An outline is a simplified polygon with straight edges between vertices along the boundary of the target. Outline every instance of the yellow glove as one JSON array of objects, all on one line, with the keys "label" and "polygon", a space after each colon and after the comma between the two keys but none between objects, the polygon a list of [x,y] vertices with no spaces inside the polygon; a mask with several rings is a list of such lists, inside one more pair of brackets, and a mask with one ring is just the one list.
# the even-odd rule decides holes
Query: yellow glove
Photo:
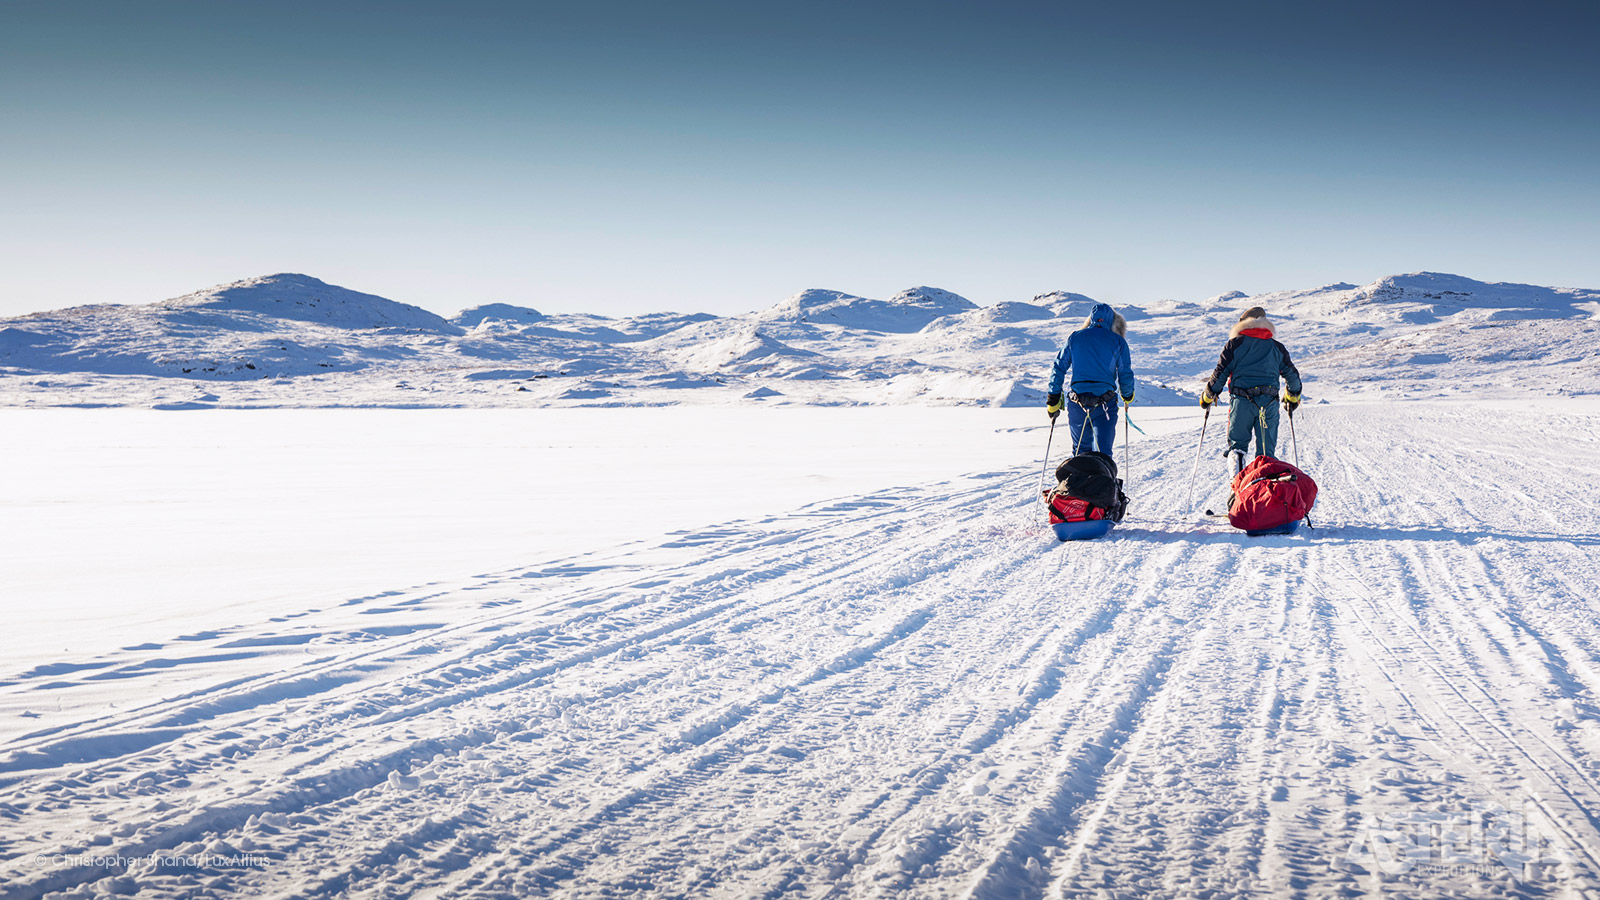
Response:
[{"label": "yellow glove", "polygon": [[1047,396],[1047,414],[1053,420],[1057,417],[1064,407],[1064,399],[1062,394],[1058,393],[1052,393]]},{"label": "yellow glove", "polygon": [[1283,395],[1283,402],[1290,413],[1294,412],[1300,404],[1301,398],[1300,394],[1291,393],[1286,389]]},{"label": "yellow glove", "polygon": [[1132,403],[1134,399],[1134,394],[1135,393],[1131,392],[1122,398],[1125,406]]},{"label": "yellow glove", "polygon": [[1208,408],[1215,403],[1217,398],[1207,389],[1203,389],[1199,402],[1202,408]]}]

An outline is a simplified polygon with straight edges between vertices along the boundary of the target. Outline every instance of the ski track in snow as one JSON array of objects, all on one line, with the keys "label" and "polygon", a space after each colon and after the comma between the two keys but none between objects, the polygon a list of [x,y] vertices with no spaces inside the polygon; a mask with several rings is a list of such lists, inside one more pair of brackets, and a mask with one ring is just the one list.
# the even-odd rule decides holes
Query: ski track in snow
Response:
[{"label": "ski track in snow", "polygon": [[[1598,421],[1589,415],[1524,411],[1513,432],[1492,405],[1309,407],[1297,422],[1305,466],[1323,487],[1310,531],[1258,540],[1181,514],[1196,434],[1135,442],[1131,517],[1108,540],[1058,546],[1039,520],[1036,465],[993,473],[962,490],[885,491],[677,537],[660,548],[626,549],[350,602],[422,609],[437,596],[479,595],[477,613],[306,651],[318,619],[292,619],[292,630],[193,636],[185,660],[138,657],[49,667],[5,680],[4,693],[67,691],[110,673],[127,680],[178,664],[204,668],[255,653],[273,664],[79,721],[59,721],[0,746],[0,897],[33,898],[56,890],[148,896],[453,897],[1333,897],[1384,889],[1411,896],[1594,896],[1600,871],[1600,597]],[[1519,883],[1491,864],[1384,874],[1368,824],[1488,803],[1530,812],[1572,860]],[[244,869],[35,865],[38,854],[258,853],[267,864]]]}]

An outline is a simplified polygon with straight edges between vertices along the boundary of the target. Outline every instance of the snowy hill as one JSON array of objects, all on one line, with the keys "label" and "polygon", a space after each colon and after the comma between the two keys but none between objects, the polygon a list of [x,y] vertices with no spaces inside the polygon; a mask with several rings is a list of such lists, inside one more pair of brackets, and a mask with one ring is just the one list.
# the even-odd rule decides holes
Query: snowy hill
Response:
[{"label": "snowy hill", "polygon": [[[1101,301],[1082,294],[1066,291],[1053,291],[1048,293],[1035,296],[1031,301],[1033,305],[1043,306],[1051,310],[1055,316],[1067,319],[1085,319],[1093,306]],[[1119,308],[1125,318],[1129,318],[1127,310]]]},{"label": "snowy hill", "polygon": [[729,372],[750,373],[768,370],[788,362],[817,360],[817,353],[792,347],[766,336],[757,327],[751,326],[742,331],[685,346],[680,356],[688,372]]},{"label": "snowy hill", "polygon": [[487,322],[503,322],[515,324],[534,324],[544,320],[548,317],[534,309],[502,303],[491,303],[468,308],[448,320],[457,327],[468,328],[479,326]]},{"label": "snowy hill", "polygon": [[[277,275],[237,282],[147,306],[85,306],[0,321],[0,405],[260,406],[548,406],[695,403],[1025,405],[1040,402],[1053,356],[1097,300],[1063,290],[982,306],[943,289],[916,286],[882,301],[831,290],[806,290],[764,309],[737,316],[667,313],[618,318],[584,314],[552,314],[498,302],[470,307],[448,321],[419,308],[299,275]],[[1191,403],[1240,309],[1264,305],[1315,393],[1402,391],[1441,398],[1482,391],[1594,393],[1600,383],[1600,292],[1481,281],[1427,272],[1250,296],[1236,290],[1197,301],[1167,299],[1116,306],[1128,322],[1141,403]],[[1537,380],[1526,375],[1531,360],[1545,363]]]},{"label": "snowy hill", "polygon": [[81,307],[14,318],[0,339],[0,364],[14,371],[113,376],[185,377],[195,380],[250,380],[313,375],[323,372],[364,368],[374,357],[400,361],[416,355],[416,345],[459,335],[461,331],[437,315],[417,307],[331,285],[306,275],[280,274],[232,283],[161,302],[138,306],[103,305]]},{"label": "snowy hill", "polygon": [[755,317],[758,321],[805,322],[840,326],[845,328],[894,333],[907,333],[917,331],[939,317],[978,308],[971,301],[945,290],[923,286],[902,291],[886,301],[868,299],[835,291],[807,290],[793,296]]},{"label": "snowy hill", "polygon": [[[278,274],[236,282],[155,304],[151,311],[208,311],[246,321],[255,319],[299,321],[348,329],[395,328],[454,333],[458,330],[437,315],[417,307],[327,284],[310,276],[295,274]],[[205,319],[194,319],[194,324],[205,324]]]}]

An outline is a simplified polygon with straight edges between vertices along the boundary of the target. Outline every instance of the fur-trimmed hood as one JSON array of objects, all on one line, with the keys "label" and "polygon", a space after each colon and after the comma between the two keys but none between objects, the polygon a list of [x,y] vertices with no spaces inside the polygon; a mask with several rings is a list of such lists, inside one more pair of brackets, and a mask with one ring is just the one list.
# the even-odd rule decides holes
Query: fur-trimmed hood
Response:
[{"label": "fur-trimmed hood", "polygon": [[1230,329],[1230,338],[1237,337],[1245,330],[1258,329],[1264,329],[1275,337],[1275,325],[1263,316],[1241,320]]},{"label": "fur-trimmed hood", "polygon": [[1120,313],[1116,313],[1108,304],[1101,303],[1093,307],[1083,324],[1083,329],[1098,326],[1109,327],[1112,331],[1120,336],[1125,336],[1126,330],[1126,323],[1124,318]]}]

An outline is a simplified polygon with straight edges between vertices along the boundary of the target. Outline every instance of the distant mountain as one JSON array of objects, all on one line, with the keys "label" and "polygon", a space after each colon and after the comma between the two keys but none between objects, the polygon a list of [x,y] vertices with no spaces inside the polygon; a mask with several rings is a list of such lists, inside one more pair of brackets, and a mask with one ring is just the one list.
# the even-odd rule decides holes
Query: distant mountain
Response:
[{"label": "distant mountain", "polygon": [[766,311],[755,315],[756,320],[834,325],[844,328],[892,333],[908,333],[918,331],[937,318],[975,309],[977,304],[951,292],[923,286],[902,291],[886,301],[868,299],[840,292],[814,289],[800,292]]},{"label": "distant mountain", "polygon": [[464,328],[476,327],[488,321],[503,322],[515,324],[532,324],[544,321],[548,317],[534,309],[502,303],[491,303],[468,308],[450,319],[451,324]]},{"label": "distant mountain", "polygon": [[243,314],[319,324],[349,329],[378,328],[405,328],[455,334],[457,329],[441,317],[421,308],[332,285],[307,275],[283,273],[244,280],[208,289],[152,305],[152,311],[167,310],[175,312],[194,310],[239,316]]},{"label": "distant mountain", "polygon": [[[553,406],[687,403],[1025,405],[1041,401],[1051,361],[1097,301],[1065,290],[982,307],[947,290],[920,285],[881,301],[838,291],[806,290],[764,309],[738,316],[667,313],[615,318],[585,314],[550,314],[501,302],[473,306],[448,321],[426,310],[297,275],[282,274],[241,281],[150,305],[90,306],[0,320],[0,405],[108,404],[192,408],[215,406]],[[1141,403],[1191,403],[1241,309],[1263,305],[1308,381],[1308,396],[1404,392],[1408,396],[1600,391],[1600,292],[1476,281],[1459,276],[1424,272],[1304,290],[1248,295],[1235,291],[1197,301],[1163,300],[1115,306],[1126,319]]]},{"label": "distant mountain", "polygon": [[364,368],[374,355],[395,362],[413,356],[414,335],[439,340],[462,333],[442,318],[421,308],[334,286],[303,274],[276,274],[218,286],[170,300],[135,306],[98,304],[10,319],[18,335],[0,344],[0,365],[19,371],[90,373],[105,375],[251,380],[275,376],[290,377]]}]

